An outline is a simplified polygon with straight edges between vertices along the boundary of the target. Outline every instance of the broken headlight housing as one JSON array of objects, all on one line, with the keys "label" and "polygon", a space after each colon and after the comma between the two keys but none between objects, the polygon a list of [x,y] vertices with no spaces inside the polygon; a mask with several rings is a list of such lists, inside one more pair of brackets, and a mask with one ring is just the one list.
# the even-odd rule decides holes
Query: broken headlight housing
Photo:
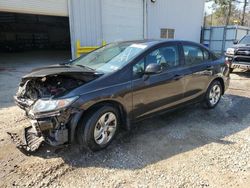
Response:
[{"label": "broken headlight housing", "polygon": [[47,99],[49,100],[41,99],[37,100],[35,104],[33,105],[32,109],[34,113],[40,113],[53,111],[61,109],[67,107],[73,103],[78,97],[77,96],[75,97],[68,98],[62,99]]}]

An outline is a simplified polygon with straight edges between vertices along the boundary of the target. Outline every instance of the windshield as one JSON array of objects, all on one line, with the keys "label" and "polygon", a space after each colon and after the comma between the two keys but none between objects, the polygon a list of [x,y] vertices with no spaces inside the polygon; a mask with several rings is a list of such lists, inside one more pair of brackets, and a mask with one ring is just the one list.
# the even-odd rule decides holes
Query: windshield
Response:
[{"label": "windshield", "polygon": [[250,36],[248,36],[250,35],[246,36],[238,43],[243,44],[250,44]]},{"label": "windshield", "polygon": [[115,43],[107,45],[90,53],[85,56],[79,58],[72,62],[73,65],[84,66],[91,69],[95,70],[97,72],[110,73],[120,69],[124,66],[129,63],[129,61],[142,52],[148,46],[145,44],[138,44],[131,42],[127,42],[123,43]]}]

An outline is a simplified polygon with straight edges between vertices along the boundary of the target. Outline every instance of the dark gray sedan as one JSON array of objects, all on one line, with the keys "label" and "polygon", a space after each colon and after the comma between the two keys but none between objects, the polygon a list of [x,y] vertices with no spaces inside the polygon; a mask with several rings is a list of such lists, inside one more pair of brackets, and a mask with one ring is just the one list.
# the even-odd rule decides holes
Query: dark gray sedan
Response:
[{"label": "dark gray sedan", "polygon": [[45,142],[53,146],[68,144],[76,141],[85,148],[95,151],[102,149],[108,146],[114,138],[120,128],[130,129],[135,121],[189,104],[202,102],[206,108],[214,108],[219,102],[229,84],[229,67],[223,59],[219,59],[205,47],[192,42],[182,41],[149,40],[112,43],[66,64],[57,65],[36,69],[22,78],[15,100],[18,106],[26,111],[26,115],[31,121],[31,126],[24,130],[24,139],[13,133],[9,133],[19,149],[27,151],[36,151],[41,143]]}]

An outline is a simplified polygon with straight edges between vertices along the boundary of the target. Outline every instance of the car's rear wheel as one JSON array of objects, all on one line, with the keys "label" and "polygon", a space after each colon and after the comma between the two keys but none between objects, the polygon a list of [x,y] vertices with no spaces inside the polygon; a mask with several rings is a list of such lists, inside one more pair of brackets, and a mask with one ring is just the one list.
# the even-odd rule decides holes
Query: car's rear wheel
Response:
[{"label": "car's rear wheel", "polygon": [[205,99],[204,103],[206,108],[211,108],[209,109],[216,107],[220,100],[222,95],[222,86],[220,82],[216,80],[212,82],[209,87],[206,93]]},{"label": "car's rear wheel", "polygon": [[97,151],[105,148],[111,143],[115,136],[119,127],[120,122],[119,119],[119,114],[116,108],[107,105],[102,107],[95,111],[90,112],[81,124],[78,130],[77,135],[79,143],[87,149],[91,150],[92,151]]}]

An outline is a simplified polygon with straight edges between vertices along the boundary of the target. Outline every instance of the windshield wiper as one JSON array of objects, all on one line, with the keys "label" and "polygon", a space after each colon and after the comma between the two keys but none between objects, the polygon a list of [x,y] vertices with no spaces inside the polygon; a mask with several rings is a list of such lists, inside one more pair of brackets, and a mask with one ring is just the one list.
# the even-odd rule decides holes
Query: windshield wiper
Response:
[{"label": "windshield wiper", "polygon": [[77,66],[88,69],[94,72],[96,72],[96,70],[92,68],[82,65],[78,64],[75,64],[75,66]]}]

